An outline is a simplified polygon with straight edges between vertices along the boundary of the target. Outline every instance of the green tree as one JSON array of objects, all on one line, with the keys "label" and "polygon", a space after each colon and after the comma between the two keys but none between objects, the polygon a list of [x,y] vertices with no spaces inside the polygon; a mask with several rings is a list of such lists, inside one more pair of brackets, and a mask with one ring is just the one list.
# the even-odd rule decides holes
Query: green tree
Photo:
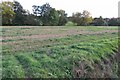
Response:
[{"label": "green tree", "polygon": [[51,20],[47,23],[49,23],[49,25],[54,26],[58,25],[59,21],[59,15],[57,11],[56,12],[55,8],[52,8],[50,11],[48,18],[48,20]]},{"label": "green tree", "polygon": [[59,17],[58,12],[54,9],[56,8],[52,8],[48,3],[44,4],[42,6],[38,6],[34,5],[33,7],[33,11],[34,15],[39,16],[39,17],[43,24],[43,26],[54,25],[58,25]]},{"label": "green tree", "polygon": [[109,26],[116,26],[120,25],[119,22],[120,24],[120,20],[116,18],[113,18],[109,20],[108,23]]},{"label": "green tree", "polygon": [[14,8],[13,8],[16,15],[15,14],[15,19],[13,21],[14,24],[17,25],[23,25],[26,17],[25,18],[26,12],[23,8],[21,4],[17,1],[14,1],[13,4]]},{"label": "green tree", "polygon": [[12,23],[13,18],[14,19],[15,14],[13,10],[13,2],[7,1],[3,1],[5,2],[0,3],[0,7],[2,10],[2,24],[5,25],[11,25]]},{"label": "green tree", "polygon": [[0,6],[0,26],[2,26],[2,10]]},{"label": "green tree", "polygon": [[40,19],[37,18],[40,18],[32,14],[27,10],[26,13],[26,15],[24,15],[25,19],[24,21],[24,25],[33,26],[38,26],[42,25],[42,22],[38,20]]},{"label": "green tree", "polygon": [[45,3],[47,4],[43,4],[42,6],[33,5],[32,8],[33,6],[33,12],[36,16],[40,16],[49,15],[50,11],[52,8],[49,3]]},{"label": "green tree", "polygon": [[82,24],[81,21],[82,14],[79,12],[75,12],[77,13],[73,13],[71,19],[71,21],[77,24],[77,25],[81,25]]},{"label": "green tree", "polygon": [[101,15],[100,17],[95,20],[95,25],[98,26],[104,26],[105,24],[105,22],[103,18],[102,17]]},{"label": "green tree", "polygon": [[64,10],[58,10],[59,17],[59,21],[58,25],[61,26],[66,24],[68,20],[67,17],[67,15]]},{"label": "green tree", "polygon": [[120,25],[120,19],[119,17],[117,21],[118,25],[119,27]]}]

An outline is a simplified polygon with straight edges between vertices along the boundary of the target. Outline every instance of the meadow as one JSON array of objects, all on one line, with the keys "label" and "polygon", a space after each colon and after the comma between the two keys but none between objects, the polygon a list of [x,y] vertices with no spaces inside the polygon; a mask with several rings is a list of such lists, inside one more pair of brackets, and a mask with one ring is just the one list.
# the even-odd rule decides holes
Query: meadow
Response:
[{"label": "meadow", "polygon": [[119,55],[118,50],[118,44],[119,39],[118,34],[118,27],[112,26],[61,26],[2,26],[1,29],[1,33],[3,34],[0,34],[2,37],[0,43],[2,47],[2,63],[1,61],[2,67],[2,77],[5,78],[74,78],[78,77],[83,78],[105,78],[103,77],[112,78],[118,78],[120,75],[119,65],[118,60]]}]

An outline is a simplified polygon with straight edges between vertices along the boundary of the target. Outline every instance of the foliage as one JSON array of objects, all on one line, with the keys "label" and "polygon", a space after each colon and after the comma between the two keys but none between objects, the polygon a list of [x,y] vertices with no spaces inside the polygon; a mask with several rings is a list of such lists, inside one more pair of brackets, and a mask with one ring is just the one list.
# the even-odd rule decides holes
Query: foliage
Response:
[{"label": "foliage", "polygon": [[77,24],[70,21],[69,21],[64,25],[67,26],[76,26]]},{"label": "foliage", "polygon": [[26,17],[25,16],[26,12],[23,8],[21,4],[17,1],[14,1],[13,4],[14,4],[14,8],[13,8],[16,15],[15,14],[15,19],[13,21],[14,25],[23,25]]},{"label": "foliage", "polygon": [[24,25],[26,25],[31,26],[29,25],[34,26],[41,26],[42,25],[42,21],[38,18],[40,17],[36,17],[35,15],[28,13],[29,14],[24,16],[26,17],[24,21]]},{"label": "foliage", "polygon": [[45,26],[49,26],[49,25],[53,26],[58,25],[59,18],[58,13],[54,8],[52,8],[49,13],[48,15],[47,13],[42,17],[43,25]]},{"label": "foliage", "polygon": [[94,24],[96,26],[105,26],[105,21],[102,17],[101,15],[98,19],[95,19]]},{"label": "foliage", "polygon": [[67,21],[67,15],[64,10],[56,10],[56,9],[51,7],[47,2],[46,4],[44,4],[41,6],[39,6],[33,5],[33,11],[34,15],[39,16],[40,16],[40,18],[42,21],[43,25],[54,25],[52,26],[56,25],[60,25],[58,26],[64,25]]},{"label": "foliage", "polygon": [[58,25],[61,26],[65,25],[67,23],[68,19],[67,20],[67,15],[64,10],[57,10],[59,15],[59,20]]},{"label": "foliage", "polygon": [[81,19],[80,19],[82,15],[81,13],[77,12],[78,13],[73,13],[71,19],[72,22],[77,23],[77,25],[81,25]]},{"label": "foliage", "polygon": [[56,10],[55,8],[51,7],[49,3],[46,3],[42,5],[36,6],[38,5],[34,5],[32,6],[33,8],[33,13],[31,13],[27,10],[25,10],[21,4],[17,1],[9,2],[11,1],[4,1],[0,4],[0,8],[2,8],[2,16],[4,16],[0,19],[2,19],[0,22],[2,21],[2,25],[11,25],[15,26],[19,25],[20,26],[24,25],[33,26],[61,26],[65,25],[68,21],[73,21],[71,22],[77,23],[78,26],[88,26],[92,25],[97,26],[119,26],[120,24],[120,19],[118,18],[102,18],[102,16],[98,17],[100,18],[95,18],[93,19],[90,13],[91,12],[89,12],[85,10],[81,13],[82,12],[76,12],[72,14],[74,15],[70,16],[67,16],[67,13],[63,10]]},{"label": "foliage", "polygon": [[12,23],[13,17],[14,19],[15,14],[13,10],[13,2],[7,1],[0,3],[0,7],[2,10],[2,24],[5,25],[11,25]]},{"label": "foliage", "polygon": [[2,26],[2,10],[0,6],[0,26]]},{"label": "foliage", "polygon": [[72,17],[71,18],[71,19],[75,24],[76,22],[79,27],[80,25],[83,26],[85,26],[89,25],[92,21],[92,17],[91,17],[89,12],[85,10],[84,9],[83,13],[77,12],[78,13],[73,13]]},{"label": "foliage", "polygon": [[91,15],[90,12],[89,12],[85,10],[84,10],[82,14],[82,25],[86,26],[90,24],[92,21],[92,17],[89,15]]},{"label": "foliage", "polygon": [[118,26],[120,25],[120,18],[116,19],[117,18],[112,18],[112,19],[108,21],[108,25],[111,26],[115,26],[113,25]]}]

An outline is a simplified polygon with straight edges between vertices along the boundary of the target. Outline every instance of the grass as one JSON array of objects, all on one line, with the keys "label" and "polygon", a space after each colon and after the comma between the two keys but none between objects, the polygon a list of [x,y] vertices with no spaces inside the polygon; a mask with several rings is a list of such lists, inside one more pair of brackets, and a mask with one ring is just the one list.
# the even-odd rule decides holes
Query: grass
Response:
[{"label": "grass", "polygon": [[[66,31],[74,31],[74,30],[79,32],[82,31],[87,31],[91,33],[106,30],[110,30],[112,31],[102,33],[92,34],[87,33],[85,34],[81,34],[77,33],[60,37],[50,38],[49,38],[42,40],[38,38],[25,39],[21,38],[17,39],[13,39],[9,40],[10,39],[3,40],[2,51],[2,57],[3,55],[2,62],[3,67],[2,70],[3,70],[2,77],[5,78],[56,78],[63,78],[67,77],[71,78],[76,77],[86,77],[90,78],[97,77],[103,78],[101,77],[108,77],[115,78],[119,77],[118,70],[118,64],[116,58],[118,50],[118,40],[119,40],[118,36],[118,32],[111,32],[118,29],[116,28],[118,27],[98,27],[90,26],[86,27],[78,26],[74,27],[68,26],[62,27],[58,27],[52,26],[54,27],[45,26],[47,27],[32,27],[28,28],[20,27],[8,28],[3,28],[4,35],[3,36],[11,37],[20,36],[25,36],[29,34],[33,35],[38,34],[59,34],[63,33],[66,34]],[[20,32],[19,36],[16,34]],[[21,31],[25,31],[24,33]]]},{"label": "grass", "polygon": [[65,33],[65,32],[70,30],[83,31],[81,30],[86,31],[94,31],[109,30],[118,30],[118,27],[102,27],[88,26],[89,27],[85,26],[87,27],[82,27],[74,26],[76,27],[70,26],[63,27],[65,26],[58,27],[54,26],[39,27],[34,27],[28,28],[24,27],[26,28],[22,27],[18,27],[10,28],[8,28],[12,26],[10,26],[6,28],[5,29],[3,25],[2,30],[2,36],[4,37],[8,36],[6,37],[11,36],[9,37],[18,36],[27,36],[41,34],[52,34]]}]

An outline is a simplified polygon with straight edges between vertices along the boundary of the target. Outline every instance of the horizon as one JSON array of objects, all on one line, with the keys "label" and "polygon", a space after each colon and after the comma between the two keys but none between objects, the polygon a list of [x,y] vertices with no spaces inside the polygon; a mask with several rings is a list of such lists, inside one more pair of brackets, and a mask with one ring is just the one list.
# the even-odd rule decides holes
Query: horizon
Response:
[{"label": "horizon", "polygon": [[[31,1],[33,0],[29,1],[29,5],[28,3],[27,5],[28,1],[26,0],[15,0],[19,2],[20,2],[21,6],[22,5],[25,10],[29,10],[31,14],[32,12],[32,8],[33,10],[32,6],[34,5],[38,5],[40,6],[46,3],[49,3],[51,7],[55,8],[55,9],[59,10],[61,9],[66,11],[64,12],[66,12],[68,16],[72,16],[72,13],[79,12],[81,12],[82,14],[83,10],[86,10],[90,12],[92,17],[95,18],[102,16],[104,18],[117,18],[118,16],[118,8],[119,10],[118,5],[119,0],[113,1],[115,0],[103,0],[105,1],[101,0],[97,1],[95,0],[91,0],[87,1],[89,0],[83,0],[85,1],[81,0],[72,1],[74,0],[69,1],[69,4],[68,1],[62,0],[56,0],[58,1],[54,0],[41,0]],[[1,0],[4,1],[15,1],[13,0]],[[95,2],[92,2],[93,1]]]}]

